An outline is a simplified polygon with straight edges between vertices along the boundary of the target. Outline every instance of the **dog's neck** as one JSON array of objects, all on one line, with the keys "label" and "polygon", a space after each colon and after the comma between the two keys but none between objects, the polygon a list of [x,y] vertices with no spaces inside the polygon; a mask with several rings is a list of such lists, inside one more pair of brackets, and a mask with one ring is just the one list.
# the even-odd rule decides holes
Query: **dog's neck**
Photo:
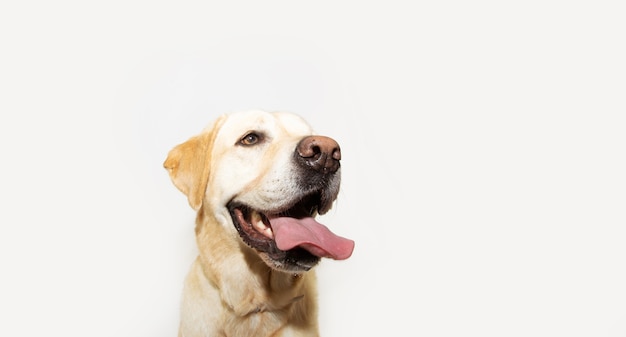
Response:
[{"label": "dog's neck", "polygon": [[[229,236],[238,235],[226,229],[228,224],[221,223],[216,219],[208,220],[204,217],[214,217],[199,210],[196,222],[196,229],[197,243],[203,266],[212,270],[204,270],[204,275],[211,284],[218,289],[229,289],[228,293],[221,292],[222,299],[236,315],[241,316],[262,312],[288,310],[295,303],[302,302],[315,303],[314,294],[308,285],[315,281],[315,275],[314,271],[298,274],[288,273],[275,270],[269,267],[254,251],[238,239],[233,241]],[[243,279],[242,275],[252,275]],[[230,241],[230,245],[223,244]]]}]

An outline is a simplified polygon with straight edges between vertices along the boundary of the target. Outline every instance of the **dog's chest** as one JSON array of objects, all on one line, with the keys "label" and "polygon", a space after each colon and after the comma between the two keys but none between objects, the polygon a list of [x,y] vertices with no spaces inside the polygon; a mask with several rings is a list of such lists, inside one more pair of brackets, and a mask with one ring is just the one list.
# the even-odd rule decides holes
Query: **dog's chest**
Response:
[{"label": "dog's chest", "polygon": [[274,336],[291,336],[290,327],[291,306],[280,310],[266,311],[260,308],[256,312],[252,312],[244,316],[239,316],[232,313],[227,314],[229,316],[224,325],[225,336],[253,336],[257,337]]}]

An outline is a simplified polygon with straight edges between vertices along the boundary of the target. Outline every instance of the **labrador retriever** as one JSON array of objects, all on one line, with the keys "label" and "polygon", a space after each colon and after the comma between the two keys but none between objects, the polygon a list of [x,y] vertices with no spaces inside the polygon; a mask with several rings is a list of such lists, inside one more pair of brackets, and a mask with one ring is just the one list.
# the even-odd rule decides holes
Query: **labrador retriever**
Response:
[{"label": "labrador retriever", "polygon": [[314,218],[329,211],[337,197],[340,185],[340,146],[331,138],[315,134],[310,126],[299,116],[291,113],[251,110],[222,115],[197,135],[173,148],[164,163],[174,185],[186,195],[190,206],[197,211],[195,233],[199,253],[186,278],[182,298],[179,337],[207,336],[254,337],[319,336],[317,317],[317,286],[313,267],[323,258],[342,260],[350,257],[354,248],[354,241],[336,235]]}]

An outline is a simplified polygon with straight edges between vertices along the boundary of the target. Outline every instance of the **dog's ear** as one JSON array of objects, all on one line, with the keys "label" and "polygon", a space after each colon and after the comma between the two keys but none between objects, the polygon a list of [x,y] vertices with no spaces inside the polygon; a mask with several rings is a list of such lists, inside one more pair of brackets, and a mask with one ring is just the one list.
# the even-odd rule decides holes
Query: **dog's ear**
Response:
[{"label": "dog's ear", "polygon": [[168,172],[175,186],[188,197],[188,201],[190,205],[194,210],[198,210],[202,205],[206,191],[209,176],[210,160],[213,142],[220,124],[220,119],[213,126],[207,127],[204,132],[199,135],[195,136],[173,148],[169,153],[163,165]]}]

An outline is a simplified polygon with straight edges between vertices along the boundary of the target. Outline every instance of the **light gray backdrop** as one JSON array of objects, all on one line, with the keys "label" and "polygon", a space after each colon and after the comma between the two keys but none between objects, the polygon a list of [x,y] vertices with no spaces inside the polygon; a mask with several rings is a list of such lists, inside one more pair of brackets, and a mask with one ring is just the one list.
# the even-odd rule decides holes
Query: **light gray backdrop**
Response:
[{"label": "light gray backdrop", "polygon": [[181,283],[194,255],[193,214],[182,194],[175,189],[161,165],[168,151],[224,112],[255,108],[293,111],[305,117],[318,132],[334,137],[342,144],[344,184],[337,205],[322,221],[339,234],[356,240],[354,255],[347,261],[325,261],[319,266],[322,336],[626,336],[626,143],[624,115],[626,110],[626,14],[619,1],[434,1],[312,1],[200,2],[136,1],[76,2],[64,1],[9,2],[0,5],[0,147],[2,158],[0,181],[0,336],[176,336]]}]

